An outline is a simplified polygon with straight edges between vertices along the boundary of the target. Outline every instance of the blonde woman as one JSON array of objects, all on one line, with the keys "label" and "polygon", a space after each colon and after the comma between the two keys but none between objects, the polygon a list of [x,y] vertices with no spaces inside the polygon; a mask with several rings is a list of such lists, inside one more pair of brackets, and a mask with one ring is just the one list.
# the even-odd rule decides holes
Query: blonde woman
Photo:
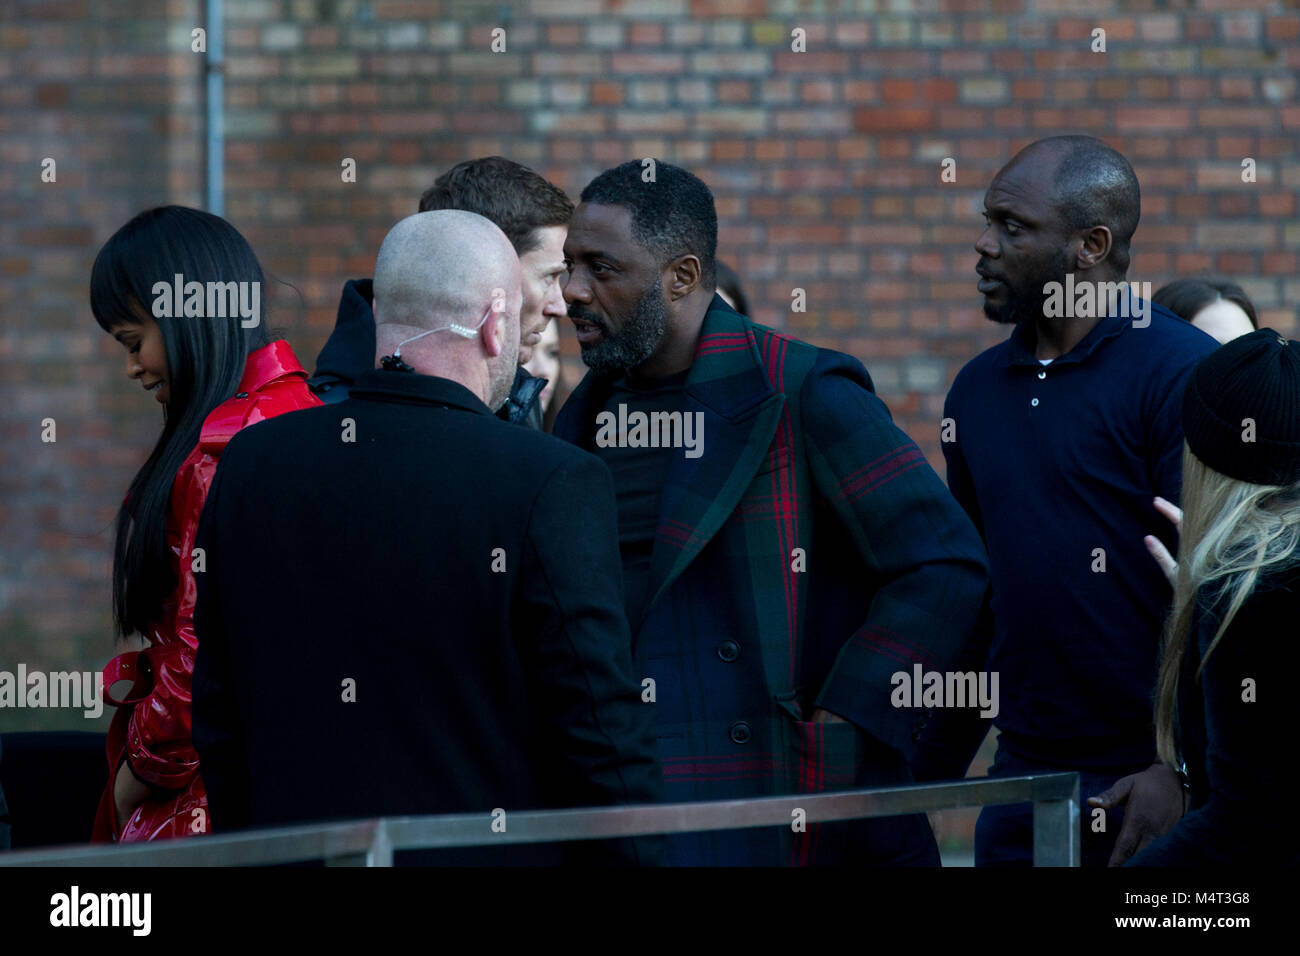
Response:
[{"label": "blonde woman", "polygon": [[[1128,865],[1185,866],[1220,864],[1300,864],[1300,839],[1277,813],[1297,782],[1296,762],[1284,749],[1295,676],[1300,673],[1300,345],[1264,328],[1237,339],[1208,356],[1195,369],[1185,392],[1181,535],[1177,564],[1157,548],[1152,551],[1174,582],[1174,596],[1156,694],[1156,743],[1161,764],[1112,788],[1135,802],[1143,786],[1154,790],[1160,774],[1185,773],[1187,808],[1171,829],[1128,860]],[[1092,801],[1097,806],[1113,805],[1112,792]]]}]

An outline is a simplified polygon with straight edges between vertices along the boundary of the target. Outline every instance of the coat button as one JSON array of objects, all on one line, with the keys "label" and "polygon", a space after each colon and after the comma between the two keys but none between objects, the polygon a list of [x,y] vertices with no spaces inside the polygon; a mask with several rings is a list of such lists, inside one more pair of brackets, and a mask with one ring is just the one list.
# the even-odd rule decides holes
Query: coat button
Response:
[{"label": "coat button", "polygon": [[740,656],[740,647],[738,643],[733,640],[725,640],[718,645],[716,650],[719,658],[725,662],[733,662]]},{"label": "coat button", "polygon": [[1046,378],[1046,372],[1044,371],[1039,371],[1038,373],[1038,377],[1041,381],[1042,380]]},{"label": "coat button", "polygon": [[247,399],[250,395],[246,392],[241,392],[233,396],[237,399]]},{"label": "coat button", "polygon": [[731,725],[730,732],[730,737],[732,741],[738,744],[746,744],[751,738],[751,730],[749,724],[744,721],[737,721]]}]

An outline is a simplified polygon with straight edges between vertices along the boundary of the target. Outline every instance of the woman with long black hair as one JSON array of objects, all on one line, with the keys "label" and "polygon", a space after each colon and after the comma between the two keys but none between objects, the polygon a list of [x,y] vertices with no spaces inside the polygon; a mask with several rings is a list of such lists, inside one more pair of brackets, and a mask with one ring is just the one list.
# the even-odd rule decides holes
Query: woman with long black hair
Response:
[{"label": "woman with long black hair", "polygon": [[[114,619],[120,638],[142,637],[146,649],[117,656],[104,671],[105,696],[118,707],[108,737],[109,777],[95,823],[93,839],[129,842],[206,832],[206,800],[191,737],[191,682],[197,641],[193,626],[195,574],[203,571],[204,556],[192,547],[199,518],[221,450],[238,429],[276,415],[319,404],[306,386],[306,375],[287,342],[272,339],[261,314],[264,274],[247,240],[226,220],[196,209],[168,205],[140,213],[115,233],[97,254],[90,281],[91,307],[98,324],[127,350],[126,373],[164,406],[164,428],[151,454],[134,478],[118,516],[113,575]],[[108,691],[119,681],[132,681],[130,693],[116,699]]]}]

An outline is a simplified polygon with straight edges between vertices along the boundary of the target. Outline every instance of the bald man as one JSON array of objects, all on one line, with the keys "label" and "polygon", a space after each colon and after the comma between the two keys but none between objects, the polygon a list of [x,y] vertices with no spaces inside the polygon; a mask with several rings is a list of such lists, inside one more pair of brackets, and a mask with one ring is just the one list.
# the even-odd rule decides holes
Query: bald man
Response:
[{"label": "bald man", "polygon": [[[487,219],[471,212],[449,210],[413,215],[396,224],[381,245],[374,278],[376,337],[381,364],[406,370],[418,367],[420,372],[460,382],[495,412],[505,402],[515,377],[520,338],[521,266],[515,251],[502,231]],[[407,361],[402,369],[400,349],[407,342]],[[445,241],[450,233],[461,237],[458,246]],[[446,339],[432,339],[434,332],[448,332]]]},{"label": "bald man", "polygon": [[[654,802],[662,796],[648,706],[641,701],[624,613],[612,481],[603,462],[563,442],[493,417],[513,382],[519,338],[520,264],[509,242],[495,225],[471,212],[439,211],[410,216],[391,229],[378,254],[375,284],[378,368],[359,376],[347,401],[248,427],[230,442],[214,480],[197,537],[205,558],[195,617],[203,648],[195,670],[194,735],[215,833],[251,826],[413,814],[481,813],[489,837],[493,811]],[[658,841],[627,841],[563,854],[548,846],[436,852],[418,857],[425,863],[655,862]]]},{"label": "bald man", "polygon": [[[1168,522],[1154,506],[1157,496],[1176,502],[1181,480],[1183,386],[1197,361],[1217,346],[1211,338],[1146,299],[1149,282],[1127,289],[1131,242],[1141,214],[1138,180],[1126,158],[1091,136],[1062,136],[1034,142],[997,173],[984,196],[984,227],[974,247],[985,316],[1011,329],[1009,338],[972,359],[957,376],[946,400],[944,448],[950,489],[980,530],[988,549],[992,595],[963,668],[997,674],[1001,700],[991,709],[1000,734],[991,777],[1055,771],[1079,771],[1084,797],[1100,793],[1156,763],[1151,704],[1163,621],[1172,591],[1143,543],[1147,535],[1160,535],[1172,549]],[[1119,862],[1181,801],[1178,780],[1167,772],[1143,777],[1137,813],[1127,815],[1120,799],[1081,817],[1083,865]],[[990,726],[976,709],[939,708],[919,742],[918,778],[960,778]],[[1027,804],[984,808],[976,832],[976,865],[1029,865],[1032,861],[1032,807]]]}]

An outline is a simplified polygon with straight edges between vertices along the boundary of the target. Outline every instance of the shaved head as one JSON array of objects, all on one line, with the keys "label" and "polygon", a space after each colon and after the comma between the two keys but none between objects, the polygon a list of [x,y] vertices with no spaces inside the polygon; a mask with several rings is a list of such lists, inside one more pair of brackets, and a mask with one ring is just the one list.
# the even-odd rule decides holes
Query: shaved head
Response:
[{"label": "shaved head", "polygon": [[[401,357],[419,372],[449,378],[467,385],[495,410],[507,397],[519,346],[519,312],[521,301],[521,266],[513,247],[499,227],[480,215],[460,210],[440,210],[416,214],[399,221],[386,236],[378,253],[374,279],[374,311],[380,355],[402,346]],[[446,331],[403,344],[411,337],[432,330]],[[450,329],[476,330],[474,336],[461,336]]]},{"label": "shaved head", "polygon": [[443,210],[416,214],[399,221],[385,237],[378,254],[374,279],[375,316],[377,326],[394,323],[423,330],[446,327],[453,323],[475,328],[494,297],[494,289],[516,290],[519,282],[519,260],[504,233],[490,221],[476,214],[458,210]]},{"label": "shaved head", "polygon": [[1130,244],[1140,218],[1140,187],[1132,167],[1122,154],[1093,136],[1067,135],[1038,140],[1021,150],[1007,167],[1023,162],[1042,162],[1049,169],[1054,189],[1053,204],[1067,230],[1076,231],[1100,225],[1110,229],[1113,245],[1111,257],[1120,276],[1127,272],[1130,259]]}]

